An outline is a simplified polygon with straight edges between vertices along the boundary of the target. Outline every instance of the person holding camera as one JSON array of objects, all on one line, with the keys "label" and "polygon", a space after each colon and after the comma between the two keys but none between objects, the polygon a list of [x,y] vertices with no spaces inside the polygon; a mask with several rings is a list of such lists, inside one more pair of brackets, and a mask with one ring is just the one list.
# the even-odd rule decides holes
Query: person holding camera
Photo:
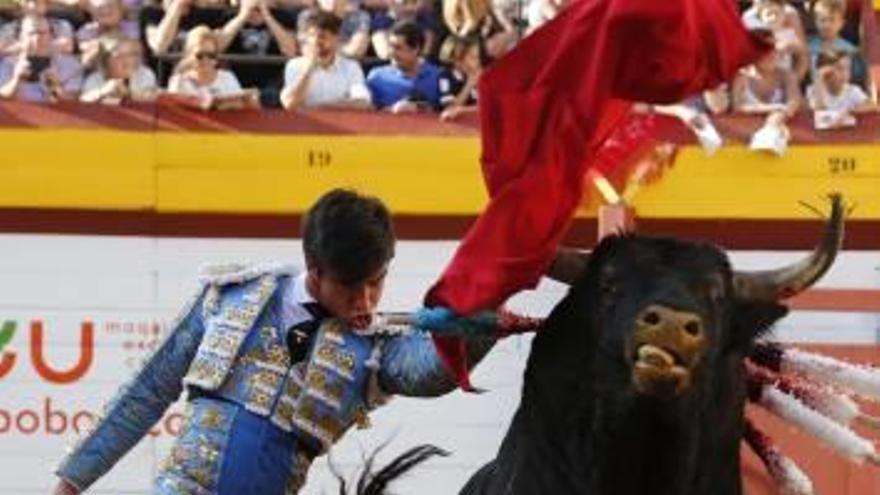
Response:
[{"label": "person holding camera", "polygon": [[155,99],[158,90],[156,77],[152,70],[143,64],[140,41],[123,38],[112,38],[101,41],[98,58],[99,63],[98,69],[91,73],[84,82],[80,101],[88,103],[94,103],[117,104],[130,101],[139,102],[146,102]]},{"label": "person holding camera", "polygon": [[82,82],[81,68],[77,60],[70,55],[55,53],[52,48],[52,37],[50,24],[45,17],[33,15],[22,18],[21,25],[20,42],[22,49],[18,55],[5,58],[0,63],[0,99],[13,99],[32,102],[52,102],[77,98]]}]

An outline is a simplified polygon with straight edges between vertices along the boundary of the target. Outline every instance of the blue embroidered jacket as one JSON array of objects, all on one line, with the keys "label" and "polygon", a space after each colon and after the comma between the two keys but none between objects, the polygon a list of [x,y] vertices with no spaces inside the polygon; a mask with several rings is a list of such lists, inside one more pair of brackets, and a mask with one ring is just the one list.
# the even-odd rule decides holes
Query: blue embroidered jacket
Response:
[{"label": "blue embroidered jacket", "polygon": [[[441,395],[454,389],[455,383],[441,362],[428,333],[412,328],[379,328],[363,334],[345,329],[338,319],[325,319],[311,342],[307,359],[293,363],[286,344],[288,330],[282,326],[282,296],[297,271],[278,265],[250,267],[234,266],[213,267],[204,274],[202,288],[174,323],[168,337],[139,373],[112,399],[94,430],[83,438],[58,469],[57,474],[83,491],[103,475],[146,434],[185,389],[190,393],[183,430],[160,468],[154,487],[155,494],[295,494],[303,484],[311,459],[327,450],[352,424],[367,425],[367,413],[391,394],[428,397]],[[494,344],[494,337],[471,340],[471,363],[477,363]]]}]

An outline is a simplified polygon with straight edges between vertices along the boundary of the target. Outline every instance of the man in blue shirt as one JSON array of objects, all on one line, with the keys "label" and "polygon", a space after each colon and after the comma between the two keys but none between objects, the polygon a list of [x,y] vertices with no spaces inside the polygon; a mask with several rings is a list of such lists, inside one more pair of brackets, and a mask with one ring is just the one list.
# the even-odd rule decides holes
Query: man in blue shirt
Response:
[{"label": "man in blue shirt", "polygon": [[394,113],[411,112],[429,110],[436,111],[440,109],[440,101],[439,80],[442,72],[440,68],[422,59],[421,52],[425,42],[422,30],[413,21],[401,21],[393,27],[389,39],[390,56],[393,63],[372,69],[367,78],[367,85],[371,93],[373,103],[380,109],[386,109]]}]

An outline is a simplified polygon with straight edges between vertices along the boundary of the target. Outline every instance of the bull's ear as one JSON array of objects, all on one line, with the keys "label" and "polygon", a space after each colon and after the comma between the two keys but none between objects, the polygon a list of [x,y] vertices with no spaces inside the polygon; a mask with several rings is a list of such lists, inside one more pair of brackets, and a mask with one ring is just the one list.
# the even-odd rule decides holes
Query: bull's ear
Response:
[{"label": "bull's ear", "polygon": [[775,322],[784,317],[788,312],[788,307],[775,302],[736,300],[733,307],[729,349],[744,351],[748,349],[750,343],[770,330]]}]

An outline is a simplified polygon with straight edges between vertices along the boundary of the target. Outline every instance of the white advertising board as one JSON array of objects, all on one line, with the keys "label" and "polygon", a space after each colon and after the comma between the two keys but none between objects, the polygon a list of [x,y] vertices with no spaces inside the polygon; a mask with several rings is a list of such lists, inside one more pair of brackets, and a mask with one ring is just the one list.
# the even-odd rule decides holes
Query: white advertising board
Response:
[{"label": "white advertising board", "polygon": [[[128,237],[7,235],[0,237],[0,335],[12,335],[0,356],[0,495],[48,493],[55,480],[52,472],[66,450],[162,337],[164,325],[196,287],[196,274],[201,263],[231,261],[301,260],[300,243],[292,240],[161,239]],[[517,337],[501,342],[474,374],[474,383],[488,391],[480,396],[456,392],[434,400],[397,399],[372,415],[373,428],[352,432],[330,453],[334,467],[344,475],[351,475],[370,451],[387,442],[379,463],[418,443],[433,443],[453,452],[453,456],[429,462],[400,483],[397,492],[442,495],[454,494],[472,472],[494,455],[519,399],[520,376],[529,350],[529,337]],[[413,310],[454,251],[455,243],[403,241],[390,273],[383,308],[389,310]],[[174,406],[141,443],[89,492],[100,494],[148,493],[151,477],[180,426],[179,406]],[[799,313],[788,318],[777,331],[783,338],[801,341],[872,343],[877,342],[878,315]],[[822,285],[852,288],[880,286],[880,253],[845,253]],[[565,288],[547,281],[536,290],[516,297],[512,306],[530,314],[545,315]],[[326,456],[314,464],[304,494],[338,493]],[[735,264],[746,267],[765,267],[789,261],[801,253],[734,253]]]}]

